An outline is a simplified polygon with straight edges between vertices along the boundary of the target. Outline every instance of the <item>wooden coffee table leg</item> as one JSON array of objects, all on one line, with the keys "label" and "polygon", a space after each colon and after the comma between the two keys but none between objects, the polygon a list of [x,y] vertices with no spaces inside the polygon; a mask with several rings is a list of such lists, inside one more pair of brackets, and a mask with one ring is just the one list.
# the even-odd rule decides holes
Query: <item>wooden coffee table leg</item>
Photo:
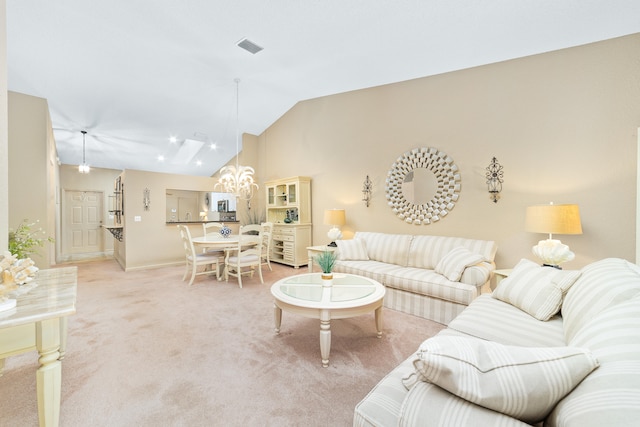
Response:
[{"label": "wooden coffee table leg", "polygon": [[330,318],[330,314],[329,310],[323,310],[320,315],[320,322],[321,320],[320,329],[320,345],[322,364],[323,367],[328,367],[329,363],[329,358],[331,343]]},{"label": "wooden coffee table leg", "polygon": [[282,309],[280,308],[275,304],[274,305],[274,314],[275,328],[275,332],[278,333],[280,332],[282,315]]},{"label": "wooden coffee table leg", "polygon": [[382,310],[383,308],[382,305],[376,309],[375,312],[375,320],[377,333],[377,337],[381,339],[382,333],[382,319],[383,321]]}]

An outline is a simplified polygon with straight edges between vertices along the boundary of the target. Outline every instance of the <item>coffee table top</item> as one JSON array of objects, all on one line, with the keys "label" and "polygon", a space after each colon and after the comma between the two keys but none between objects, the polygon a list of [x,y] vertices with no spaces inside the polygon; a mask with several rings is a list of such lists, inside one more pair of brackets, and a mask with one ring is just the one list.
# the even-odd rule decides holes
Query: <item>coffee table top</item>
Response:
[{"label": "coffee table top", "polygon": [[323,286],[321,277],[321,273],[311,273],[292,276],[280,280],[272,285],[271,292],[276,299],[283,302],[302,307],[317,308],[335,308],[363,306],[382,299],[385,294],[385,287],[376,281],[362,276],[339,273],[333,273],[332,286]]}]

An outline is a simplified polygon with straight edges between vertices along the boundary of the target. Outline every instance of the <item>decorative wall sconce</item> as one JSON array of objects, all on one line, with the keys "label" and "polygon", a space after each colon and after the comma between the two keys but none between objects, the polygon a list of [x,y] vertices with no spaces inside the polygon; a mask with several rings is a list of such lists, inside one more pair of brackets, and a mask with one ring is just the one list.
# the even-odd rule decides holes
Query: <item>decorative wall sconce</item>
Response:
[{"label": "decorative wall sconce", "polygon": [[149,211],[150,209],[150,190],[149,188],[145,188],[143,191],[143,206],[145,211]]},{"label": "decorative wall sconce", "polygon": [[370,202],[371,198],[372,188],[372,183],[370,180],[368,175],[367,175],[363,185],[363,191],[362,189],[363,196],[362,201],[364,201],[366,205],[366,207],[369,207]]},{"label": "decorative wall sconce", "polygon": [[486,175],[488,190],[491,198],[495,204],[500,197],[500,192],[502,191],[503,175],[503,166],[498,163],[496,157],[493,157],[491,163],[486,169]]}]

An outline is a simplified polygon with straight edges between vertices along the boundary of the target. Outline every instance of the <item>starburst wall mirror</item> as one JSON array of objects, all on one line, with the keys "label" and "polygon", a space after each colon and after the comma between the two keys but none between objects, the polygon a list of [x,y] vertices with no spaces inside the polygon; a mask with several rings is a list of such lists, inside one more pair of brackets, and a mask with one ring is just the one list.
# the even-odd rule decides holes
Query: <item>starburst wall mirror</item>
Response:
[{"label": "starburst wall mirror", "polygon": [[440,220],[452,210],[459,197],[460,188],[460,175],[457,167],[452,158],[442,151],[432,147],[423,147],[410,150],[401,155],[392,165],[387,175],[386,182],[386,196],[388,204],[396,215],[405,222],[417,225],[427,225]]}]

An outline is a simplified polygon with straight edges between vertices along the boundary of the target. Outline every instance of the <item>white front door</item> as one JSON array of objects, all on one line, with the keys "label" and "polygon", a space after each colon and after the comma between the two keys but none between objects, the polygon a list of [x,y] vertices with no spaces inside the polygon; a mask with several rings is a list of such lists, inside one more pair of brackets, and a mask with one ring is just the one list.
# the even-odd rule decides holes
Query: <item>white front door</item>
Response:
[{"label": "white front door", "polygon": [[103,231],[101,227],[102,223],[102,201],[103,193],[90,191],[66,191],[65,202],[65,221],[63,234],[65,238],[63,252],[66,254],[80,254],[95,253],[103,251],[103,246],[102,241]]}]

